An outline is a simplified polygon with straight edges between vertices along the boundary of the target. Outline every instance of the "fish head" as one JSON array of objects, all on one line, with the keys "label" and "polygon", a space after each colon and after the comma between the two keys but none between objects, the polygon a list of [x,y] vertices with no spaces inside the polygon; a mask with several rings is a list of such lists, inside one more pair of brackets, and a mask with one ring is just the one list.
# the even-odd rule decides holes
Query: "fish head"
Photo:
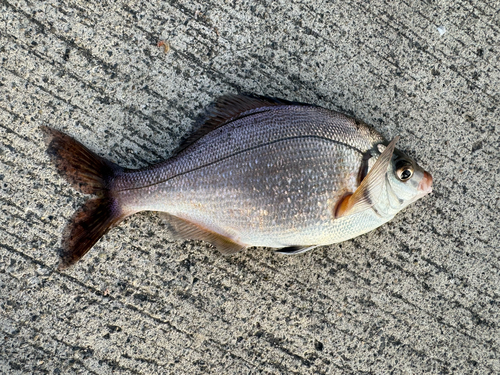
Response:
[{"label": "fish head", "polygon": [[395,149],[387,171],[386,179],[387,183],[387,196],[389,205],[395,210],[398,211],[419,199],[432,192],[432,176],[415,162],[414,160],[399,150]]},{"label": "fish head", "polygon": [[380,143],[373,149],[378,155],[373,160],[369,171],[353,194],[347,195],[338,202],[334,212],[335,218],[356,214],[368,210],[372,210],[381,218],[388,221],[404,208],[432,191],[432,176],[417,164],[414,160],[395,148],[396,143],[400,137],[396,137],[387,145]]}]

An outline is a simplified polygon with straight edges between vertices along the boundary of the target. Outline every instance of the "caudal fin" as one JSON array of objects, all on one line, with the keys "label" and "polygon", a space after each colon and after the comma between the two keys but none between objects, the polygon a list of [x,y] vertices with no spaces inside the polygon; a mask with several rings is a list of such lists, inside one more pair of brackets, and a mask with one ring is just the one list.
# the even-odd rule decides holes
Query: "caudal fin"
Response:
[{"label": "caudal fin", "polygon": [[117,224],[126,217],[121,212],[120,207],[117,207],[112,198],[96,198],[89,200],[75,213],[63,232],[62,243],[62,250],[58,267],[59,270],[63,270],[73,265],[85,255],[101,237],[109,231],[109,229]]},{"label": "caudal fin", "polygon": [[85,255],[100,238],[112,227],[116,225],[128,215],[124,214],[114,198],[110,189],[114,178],[125,170],[121,167],[95,154],[80,143],[64,133],[42,125],[41,129],[46,135],[47,151],[57,168],[59,173],[69,181],[75,189],[87,194],[96,194],[98,198],[90,199],[75,213],[63,232],[61,257],[58,269],[63,270],[74,264]]}]

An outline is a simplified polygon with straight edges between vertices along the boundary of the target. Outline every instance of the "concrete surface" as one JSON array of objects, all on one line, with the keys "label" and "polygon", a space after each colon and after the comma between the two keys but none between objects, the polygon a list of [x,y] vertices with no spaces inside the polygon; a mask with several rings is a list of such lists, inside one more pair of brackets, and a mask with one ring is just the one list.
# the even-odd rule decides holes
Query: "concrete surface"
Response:
[{"label": "concrete surface", "polygon": [[[500,3],[496,1],[273,1],[177,0],[158,2],[43,1],[1,0],[0,5],[0,373],[99,374],[314,374],[493,374],[500,373],[499,139],[500,107]],[[127,167],[140,167],[168,157],[206,105],[223,93],[244,91],[275,96],[340,109],[372,124],[387,137],[402,135],[399,145],[435,176],[434,193],[405,210],[387,225],[357,239],[294,257],[277,256],[261,248],[226,258],[203,243],[171,240],[160,217],[154,213],[135,215],[105,236],[80,264],[65,273],[55,271],[61,231],[71,214],[85,199],[57,175],[45,152],[39,125],[49,125],[75,136],[94,150]],[[156,45],[161,39],[170,42],[170,52]]]}]

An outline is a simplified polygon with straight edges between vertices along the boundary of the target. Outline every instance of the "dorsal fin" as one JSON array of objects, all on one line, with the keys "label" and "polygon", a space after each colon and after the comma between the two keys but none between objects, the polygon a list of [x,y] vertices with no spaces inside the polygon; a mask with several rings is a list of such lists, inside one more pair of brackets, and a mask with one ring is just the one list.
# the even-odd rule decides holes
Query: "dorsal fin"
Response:
[{"label": "dorsal fin", "polygon": [[295,105],[312,106],[307,104],[269,97],[246,94],[227,94],[218,98],[212,107],[208,110],[206,115],[198,122],[202,125],[192,134],[183,141],[175,153],[177,153],[188,147],[207,134],[231,121],[243,117],[249,111],[261,108],[264,112],[266,108],[287,105]]}]

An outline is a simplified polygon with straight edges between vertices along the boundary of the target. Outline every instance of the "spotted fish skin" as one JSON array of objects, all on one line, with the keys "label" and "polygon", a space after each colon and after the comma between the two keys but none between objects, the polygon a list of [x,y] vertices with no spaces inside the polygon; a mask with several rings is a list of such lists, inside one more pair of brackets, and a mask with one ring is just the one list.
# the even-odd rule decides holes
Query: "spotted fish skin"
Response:
[{"label": "spotted fish skin", "polygon": [[[171,158],[153,166],[138,170],[124,170],[115,165],[113,175],[107,178],[103,196],[109,197],[114,215],[120,219],[141,211],[160,211],[165,213],[174,230],[180,237],[206,240],[214,244],[224,253],[232,253],[249,246],[262,246],[274,248],[303,248],[340,242],[367,232],[390,220],[399,209],[430,192],[431,176],[410,160],[416,181],[401,188],[404,199],[396,197],[393,175],[397,160],[409,158],[392,147],[384,155],[385,164],[375,167],[385,148],[391,147],[381,135],[364,123],[343,114],[314,106],[260,97],[235,95],[222,97],[209,114],[198,135],[194,137]],[[69,248],[67,238],[61,269],[77,261],[68,254],[76,253]],[[339,204],[343,202],[346,209],[339,215]]]}]

